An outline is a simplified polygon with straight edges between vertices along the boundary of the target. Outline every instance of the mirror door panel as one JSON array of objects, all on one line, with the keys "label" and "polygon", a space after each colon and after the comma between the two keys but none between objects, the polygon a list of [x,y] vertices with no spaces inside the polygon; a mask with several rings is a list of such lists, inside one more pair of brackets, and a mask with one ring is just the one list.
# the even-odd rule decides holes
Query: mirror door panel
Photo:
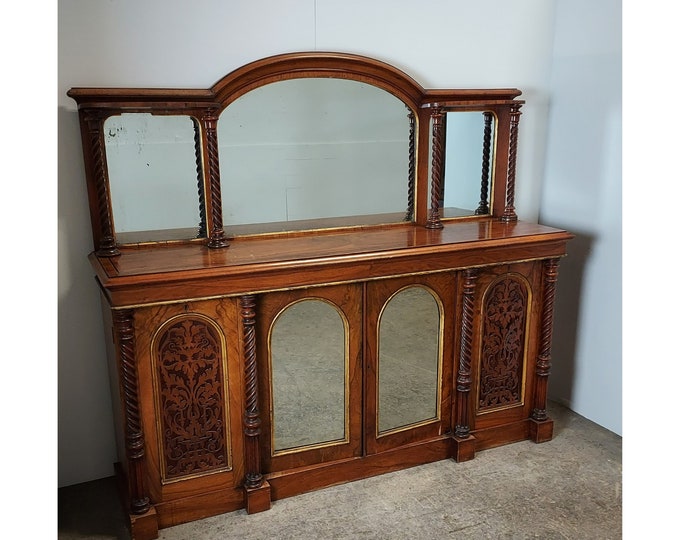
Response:
[{"label": "mirror door panel", "polygon": [[453,331],[450,316],[454,312],[455,273],[443,273],[427,276],[414,276],[367,283],[367,296],[365,348],[366,352],[366,439],[367,453],[373,453],[443,434],[450,429],[451,415]]},{"label": "mirror door panel", "polygon": [[362,287],[358,283],[307,290],[269,293],[261,296],[258,339],[261,409],[270,413],[262,415],[263,469],[269,473],[306,465],[361,455],[361,359]]}]

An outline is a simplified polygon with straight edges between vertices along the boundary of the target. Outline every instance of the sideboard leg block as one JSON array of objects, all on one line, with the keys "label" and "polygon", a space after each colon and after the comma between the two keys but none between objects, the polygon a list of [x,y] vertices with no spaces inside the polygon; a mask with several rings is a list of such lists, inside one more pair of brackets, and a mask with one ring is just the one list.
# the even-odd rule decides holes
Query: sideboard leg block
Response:
[{"label": "sideboard leg block", "polygon": [[474,459],[475,455],[476,440],[474,436],[471,435],[465,438],[461,438],[454,436],[452,437],[453,445],[453,459],[457,462],[465,462]]},{"label": "sideboard leg block", "polygon": [[269,483],[265,480],[260,487],[252,489],[244,487],[246,499],[246,510],[248,514],[256,513],[269,510],[271,506],[271,492]]},{"label": "sideboard leg block", "polygon": [[530,418],[529,421],[529,430],[530,438],[536,443],[546,442],[552,440],[553,436],[553,420],[549,418],[545,420],[540,421]]},{"label": "sideboard leg block", "polygon": [[129,517],[131,536],[133,540],[152,540],[158,538],[158,517],[155,508],[153,506],[145,513],[140,515],[134,514],[129,514]]}]

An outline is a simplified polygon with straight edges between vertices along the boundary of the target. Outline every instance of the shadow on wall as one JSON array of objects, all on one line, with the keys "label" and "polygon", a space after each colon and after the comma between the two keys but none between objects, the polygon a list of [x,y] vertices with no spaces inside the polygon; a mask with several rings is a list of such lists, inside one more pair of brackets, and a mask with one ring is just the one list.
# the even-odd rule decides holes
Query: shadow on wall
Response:
[{"label": "shadow on wall", "polygon": [[116,457],[108,373],[99,292],[87,256],[92,248],[92,237],[85,182],[78,113],[62,107],[58,108],[58,274],[58,485],[65,486],[111,475]]},{"label": "shadow on wall", "polygon": [[[594,238],[586,234],[578,233],[571,230],[576,236],[567,244],[567,255],[560,262],[554,310],[554,319],[552,349],[552,365],[549,383],[549,398],[571,408],[572,395],[574,386],[574,382],[577,377],[576,368],[576,355],[577,335],[581,310],[581,302],[584,272],[590,258]],[[551,222],[550,226],[569,230],[569,227],[561,227]]]}]

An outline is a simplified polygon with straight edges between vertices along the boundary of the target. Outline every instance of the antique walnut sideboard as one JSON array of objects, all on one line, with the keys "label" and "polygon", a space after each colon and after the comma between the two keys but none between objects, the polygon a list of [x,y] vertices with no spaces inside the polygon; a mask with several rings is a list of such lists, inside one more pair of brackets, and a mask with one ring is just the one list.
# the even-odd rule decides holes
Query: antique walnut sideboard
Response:
[{"label": "antique walnut sideboard", "polygon": [[119,451],[117,469],[134,539],[156,538],[160,528],[242,508],[254,513],[270,508],[271,501],[328,486],[441,459],[470,460],[480,450],[525,439],[541,442],[551,440],[553,423],[546,410],[557,267],[571,233],[517,219],[514,204],[520,90],[426,90],[399,69],[377,60],[350,54],[312,52],[273,56],[237,69],[206,90],[74,88],[67,93],[78,103],[94,244],[90,259],[100,287],[106,323]]}]

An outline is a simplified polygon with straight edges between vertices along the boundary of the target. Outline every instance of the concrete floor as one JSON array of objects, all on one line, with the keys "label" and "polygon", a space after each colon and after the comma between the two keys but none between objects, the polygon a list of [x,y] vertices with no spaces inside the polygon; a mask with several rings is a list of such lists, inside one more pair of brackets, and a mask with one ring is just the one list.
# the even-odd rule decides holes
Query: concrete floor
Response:
[{"label": "concrete floor", "polygon": [[[298,540],[355,539],[383,539],[387,540],[447,538],[456,539],[617,539],[622,537],[622,438],[554,403],[550,403],[549,413],[555,421],[554,440],[539,445],[526,441],[477,453],[474,460],[464,463],[446,460],[273,502],[271,510],[249,516],[242,510],[162,530],[158,533],[161,540],[293,539]],[[59,489],[59,540],[93,539],[129,539],[113,479],[109,478]]]}]

